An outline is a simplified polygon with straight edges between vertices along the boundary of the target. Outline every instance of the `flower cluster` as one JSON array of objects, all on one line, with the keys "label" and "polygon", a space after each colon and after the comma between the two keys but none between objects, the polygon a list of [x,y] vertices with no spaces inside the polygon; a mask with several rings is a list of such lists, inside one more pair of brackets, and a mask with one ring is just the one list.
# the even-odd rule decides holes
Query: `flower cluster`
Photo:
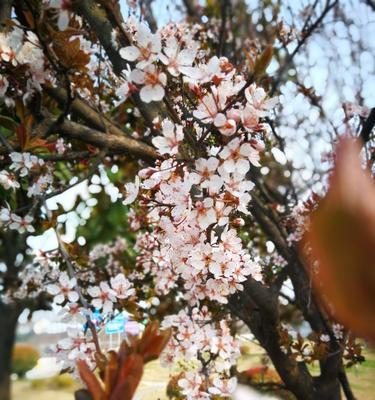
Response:
[{"label": "flower cluster", "polygon": [[17,230],[21,234],[26,232],[33,233],[35,229],[32,224],[34,218],[30,215],[20,216],[14,213],[8,208],[4,207],[0,209],[0,228],[5,229]]},{"label": "flower cluster", "polygon": [[[75,366],[78,359],[82,359],[86,361],[91,368],[94,368],[96,364],[94,355],[96,350],[94,342],[91,336],[90,336],[83,331],[82,327],[69,327],[67,331],[67,337],[63,339],[59,340],[57,344],[50,347],[49,352],[58,359],[61,366],[64,370],[68,370],[75,371]],[[71,315],[77,315],[77,312],[72,310]]]},{"label": "flower cluster", "polygon": [[[95,345],[92,331],[88,331],[87,321],[95,326],[96,330],[100,331],[111,317],[114,311],[114,304],[134,296],[135,292],[133,286],[122,273],[110,278],[110,284],[105,281],[101,281],[98,286],[85,285],[85,282],[80,282],[80,286],[86,286],[84,291],[78,289],[78,283],[75,277],[70,278],[66,272],[61,272],[56,282],[48,285],[46,289],[49,294],[53,295],[53,300],[55,304],[64,306],[59,312],[61,321],[68,324],[67,337],[59,341],[56,346],[52,347],[51,351],[62,363],[62,368],[67,368],[75,372],[75,363],[77,359],[86,359],[91,367],[95,367],[95,361],[94,354],[97,349]],[[94,314],[101,312],[100,318]],[[84,302],[81,297],[85,298]]]},{"label": "flower cluster", "polygon": [[[35,251],[31,253],[34,262],[29,263],[20,270],[17,276],[18,286],[14,281],[14,287],[2,294],[2,300],[6,303],[13,303],[20,299],[34,299],[46,292],[46,282],[54,281],[58,279],[60,274],[60,263],[59,263],[56,250],[46,253],[39,251]],[[16,229],[19,231],[20,228]]]},{"label": "flower cluster", "polygon": [[134,89],[134,85],[141,85],[140,94],[141,100],[147,103],[154,101],[159,101],[163,99],[167,82],[167,74],[163,72],[161,66],[165,67],[171,76],[176,77],[190,68],[194,61],[197,53],[198,45],[195,41],[185,37],[180,41],[174,36],[164,36],[163,32],[151,33],[149,27],[130,18],[126,26],[133,41],[132,45],[120,49],[120,55],[126,60],[134,64],[135,68],[130,72],[126,86],[126,92],[130,92]]},{"label": "flower cluster", "polygon": [[[243,246],[237,230],[250,213],[248,208],[254,183],[249,179],[249,170],[260,165],[261,153],[264,148],[262,135],[266,130],[264,120],[278,100],[268,98],[263,88],[247,83],[244,77],[224,58],[215,57],[197,60],[192,55],[187,65],[184,50],[196,54],[197,45],[178,48],[175,40],[163,40],[140,25],[136,27],[136,45],[122,49],[121,56],[137,64],[130,75],[155,72],[158,59],[167,65],[172,78],[181,75],[197,101],[193,106],[186,108],[178,96],[174,104],[176,119],[155,120],[155,130],[161,133],[151,139],[162,159],[153,167],[145,168],[139,172],[135,182],[124,186],[127,194],[123,204],[130,205],[137,200],[132,217],[132,226],[139,229],[137,244],[139,269],[153,278],[156,294],[162,296],[174,293],[180,296],[189,308],[165,319],[164,326],[174,328],[175,334],[164,353],[163,360],[168,363],[184,358],[200,360],[208,355],[217,361],[205,365],[205,371],[214,387],[206,389],[206,395],[224,393],[232,383],[227,385],[230,368],[238,355],[238,348],[224,321],[219,328],[205,320],[204,314],[210,315],[205,304],[219,303],[226,304],[230,296],[243,289],[243,282],[249,279],[262,280],[261,268]],[[190,379],[185,378],[180,385],[188,398],[204,398],[202,393],[197,397],[203,382],[195,375]],[[141,89],[141,99],[147,102],[156,99],[145,95],[145,87]],[[160,54],[174,55],[169,64]],[[196,145],[200,150],[197,158]]]},{"label": "flower cluster", "polygon": [[7,66],[8,77],[0,74],[0,103],[4,103],[8,106],[14,106],[16,98],[20,98],[24,101],[28,100],[34,92],[41,90],[41,85],[45,82],[49,75],[44,66],[44,56],[38,38],[34,33],[29,31],[25,34],[23,30],[16,26],[9,32],[0,32],[0,61]]},{"label": "flower cluster", "polygon": [[36,156],[26,152],[23,153],[13,152],[9,154],[12,162],[10,169],[18,173],[20,177],[24,177],[28,175],[31,170],[40,166],[44,165],[44,161]]},{"label": "flower cluster", "polygon": [[[231,336],[227,321],[223,320],[219,323],[213,323],[213,317],[205,305],[200,309],[195,307],[191,310],[182,310],[176,315],[166,317],[163,323],[163,328],[172,328],[175,334],[166,347],[161,356],[161,363],[166,366],[170,365],[177,359],[193,360],[198,358],[205,359],[205,366],[204,370],[199,371],[190,371],[186,373],[184,378],[180,379],[178,383],[182,392],[188,399],[205,398],[209,398],[209,393],[220,395],[224,397],[229,396],[233,391],[235,387],[235,379],[231,380],[230,388],[224,389],[228,381],[229,376],[228,372],[235,363],[240,354],[239,346],[236,340]],[[204,379],[204,374],[209,380],[210,384],[208,387]]]},{"label": "flower cluster", "polygon": [[92,297],[91,303],[93,307],[100,310],[102,309],[105,314],[109,313],[113,311],[113,304],[117,302],[117,299],[125,299],[135,294],[135,290],[132,288],[132,284],[128,280],[122,273],[110,279],[110,285],[106,282],[100,282],[99,286],[92,286],[87,289],[88,294]]}]

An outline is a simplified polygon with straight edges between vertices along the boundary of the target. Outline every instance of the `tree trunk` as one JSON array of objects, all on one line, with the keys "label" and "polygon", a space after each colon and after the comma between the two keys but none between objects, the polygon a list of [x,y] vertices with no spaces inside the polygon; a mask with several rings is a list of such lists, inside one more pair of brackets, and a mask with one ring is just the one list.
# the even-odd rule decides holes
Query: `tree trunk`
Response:
[{"label": "tree trunk", "polygon": [[0,400],[11,400],[10,383],[12,352],[15,340],[17,322],[19,315],[19,311],[17,307],[0,303]]},{"label": "tree trunk", "polygon": [[314,379],[314,385],[316,388],[316,396],[313,400],[341,400],[341,388],[339,379],[337,377],[327,381],[323,381],[319,378]]},{"label": "tree trunk", "polygon": [[303,362],[296,362],[282,352],[280,348],[279,339],[276,326],[260,317],[255,311],[245,322],[249,327],[252,332],[266,351],[274,366],[284,383],[287,389],[294,394],[297,400],[341,400],[341,394],[339,378],[333,370],[331,376],[324,380],[320,377],[313,378]]},{"label": "tree trunk", "polygon": [[[284,354],[280,346],[281,337],[278,328],[278,318],[277,307],[273,306],[274,303],[272,293],[256,284],[248,285],[252,281],[247,281],[243,292],[231,298],[229,302],[229,306],[234,315],[237,315],[249,328],[261,345],[266,351],[287,389],[294,395],[297,400],[341,400],[340,383],[339,378],[340,364],[332,363],[327,363],[324,366],[325,373],[319,377],[313,378],[304,362],[298,362],[288,355]],[[266,296],[268,296],[267,307],[263,306]],[[258,305],[262,306],[260,310]]]}]

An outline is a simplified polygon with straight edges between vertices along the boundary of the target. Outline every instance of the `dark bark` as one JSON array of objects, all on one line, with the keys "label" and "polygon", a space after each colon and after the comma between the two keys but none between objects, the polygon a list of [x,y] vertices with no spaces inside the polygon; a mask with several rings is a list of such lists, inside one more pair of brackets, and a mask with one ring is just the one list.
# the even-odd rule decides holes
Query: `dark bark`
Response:
[{"label": "dark bark", "polygon": [[347,400],[356,400],[356,398],[353,393],[348,380],[347,375],[345,371],[344,366],[342,366],[339,372],[339,374],[338,378],[342,387],[344,393]]},{"label": "dark bark", "polygon": [[295,395],[297,399],[310,400],[315,400],[313,380],[304,363],[298,363],[282,351],[280,347],[280,335],[278,326],[279,318],[278,307],[274,305],[277,297],[271,290],[261,286],[261,294],[259,296],[256,285],[248,285],[249,280],[245,285],[244,291],[238,295],[231,298],[229,304],[231,311],[244,322],[249,328],[261,345],[266,351],[287,388]]},{"label": "dark bark", "polygon": [[365,143],[369,141],[371,134],[372,131],[375,125],[375,108],[372,108],[368,117],[364,122],[363,125],[361,132],[361,134],[360,134],[362,138]]},{"label": "dark bark", "polygon": [[200,9],[199,3],[194,0],[183,0],[183,3],[185,7],[187,15],[192,19],[194,19],[199,20],[200,16],[199,7]]},{"label": "dark bark", "polygon": [[[259,342],[261,346],[265,349],[273,364],[288,390],[295,395],[297,400],[341,400],[340,385],[337,369],[331,368],[330,370],[331,374],[322,374],[318,378],[313,378],[304,362],[298,362],[281,350],[280,343],[280,336],[278,324],[278,312],[277,307],[272,308],[274,301],[274,297],[271,290],[266,294],[267,289],[262,287],[260,295],[257,289],[252,285],[246,285],[245,289],[240,295],[232,297],[229,304],[231,311],[246,324]],[[273,313],[269,311],[273,309]]]},{"label": "dark bark", "polygon": [[2,30],[4,22],[11,17],[11,12],[13,0],[2,0],[0,3],[0,31]]},{"label": "dark bark", "polygon": [[315,400],[341,400],[341,395],[340,382],[337,376],[333,379],[329,380],[323,380],[322,376],[320,377],[314,378],[314,386],[316,391]]},{"label": "dark bark", "polygon": [[[238,316],[250,329],[263,348],[265,349],[288,390],[292,392],[298,400],[341,400],[339,373],[342,369],[342,350],[333,335],[318,302],[315,300],[307,271],[302,260],[296,250],[288,245],[284,228],[278,218],[267,205],[267,199],[263,199],[254,194],[252,212],[255,220],[264,232],[275,244],[279,252],[287,261],[287,266],[285,270],[285,276],[291,279],[295,295],[294,305],[299,308],[315,332],[328,334],[331,340],[327,358],[320,363],[321,373],[319,377],[312,377],[305,363],[296,361],[281,350],[280,345],[280,322],[278,308],[278,287],[267,287],[260,285],[261,291],[250,280],[245,283],[244,291],[232,299],[230,305],[232,312]],[[349,385],[346,381],[348,390],[351,390]]]},{"label": "dark bark", "polygon": [[[93,145],[100,148],[106,148],[107,150],[123,154],[128,154],[142,159],[148,161],[156,159],[157,154],[153,147],[150,146],[145,143],[129,137],[110,134],[105,134],[105,133],[66,119],[55,128],[55,131],[59,132],[61,135],[82,141]],[[38,125],[39,132],[42,136],[46,135],[52,125],[56,122],[56,118],[51,117],[46,114],[46,118]]]},{"label": "dark bark", "polygon": [[11,305],[5,305],[0,302],[0,400],[11,400],[10,385],[11,363],[13,346],[15,341],[17,321],[20,313],[20,311],[18,307]]}]

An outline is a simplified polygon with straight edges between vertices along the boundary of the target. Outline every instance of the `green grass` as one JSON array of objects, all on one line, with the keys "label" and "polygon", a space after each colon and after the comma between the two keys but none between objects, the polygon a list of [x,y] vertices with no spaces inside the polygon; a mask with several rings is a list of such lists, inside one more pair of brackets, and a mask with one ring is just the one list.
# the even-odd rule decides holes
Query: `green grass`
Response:
[{"label": "green grass", "polygon": [[364,352],[366,359],[367,360],[360,365],[356,366],[347,369],[347,374],[353,390],[358,400],[375,400],[375,351],[368,350]]},{"label": "green grass", "polygon": [[[368,360],[364,361],[361,365],[364,367],[372,368],[375,369],[375,359],[373,360]],[[375,357],[375,354],[373,354],[373,357]]]}]

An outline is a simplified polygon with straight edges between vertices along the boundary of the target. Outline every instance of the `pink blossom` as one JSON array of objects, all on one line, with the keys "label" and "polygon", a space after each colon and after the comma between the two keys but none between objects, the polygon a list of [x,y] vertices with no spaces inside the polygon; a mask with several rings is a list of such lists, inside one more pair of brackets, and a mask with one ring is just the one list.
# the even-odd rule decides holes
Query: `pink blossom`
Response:
[{"label": "pink blossom", "polygon": [[95,308],[99,309],[103,309],[103,313],[110,313],[113,309],[113,303],[116,302],[116,292],[112,289],[110,287],[107,282],[100,282],[99,286],[89,287],[87,290],[88,294],[94,299],[90,302]]},{"label": "pink blossom", "polygon": [[140,23],[137,28],[137,32],[135,38],[136,45],[128,46],[120,49],[120,54],[123,59],[130,61],[137,61],[136,66],[139,69],[144,69],[157,59],[159,54],[161,50],[161,45],[160,36],[157,34],[152,34],[150,30],[144,23]]},{"label": "pink blossom", "polygon": [[116,297],[120,299],[124,299],[129,297],[135,294],[135,290],[132,286],[131,282],[123,275],[125,274],[119,274],[114,277],[110,279],[111,286],[115,293]]},{"label": "pink blossom", "polygon": [[32,233],[35,232],[35,228],[32,226],[33,218],[31,215],[27,215],[23,217],[21,217],[17,215],[12,213],[11,215],[11,219],[9,224],[9,228],[13,230],[16,230],[21,234],[28,232]]},{"label": "pink blossom", "polygon": [[159,54],[159,58],[162,63],[166,65],[169,73],[173,76],[178,76],[180,72],[184,70],[185,67],[190,67],[194,61],[197,52],[196,48],[189,48],[181,49],[179,44],[176,38],[173,36],[166,40],[166,45],[163,49],[163,53]]},{"label": "pink blossom", "polygon": [[209,393],[220,396],[221,397],[231,397],[237,385],[237,380],[234,376],[230,379],[222,379],[218,377],[216,377],[213,381],[213,386],[208,389]]},{"label": "pink blossom", "polygon": [[47,292],[54,295],[54,301],[56,304],[60,304],[67,300],[73,303],[78,301],[79,297],[78,293],[74,289],[78,283],[75,277],[70,279],[66,272],[61,272],[59,279],[58,284],[49,284],[47,287]]},{"label": "pink blossom", "polygon": [[257,85],[252,83],[245,91],[245,96],[247,101],[249,105],[253,107],[258,117],[263,117],[267,116],[270,110],[275,107],[278,102],[278,97],[271,98],[267,98],[267,95],[263,88],[255,86]]},{"label": "pink blossom", "polygon": [[182,393],[189,396],[193,393],[194,393],[198,392],[202,383],[202,380],[200,374],[196,372],[190,371],[189,371],[185,373],[185,377],[179,380],[178,383],[179,387],[182,389]]},{"label": "pink blossom", "polygon": [[139,191],[139,185],[140,183],[139,178],[137,175],[135,178],[135,183],[130,182],[124,185],[125,187],[126,192],[126,196],[123,202],[124,205],[128,205],[134,202],[136,199],[138,195]]},{"label": "pink blossom", "polygon": [[150,65],[143,70],[136,69],[130,72],[130,77],[134,83],[144,85],[140,90],[140,94],[141,100],[147,103],[154,101],[161,101],[165,94],[164,87],[167,83],[167,79],[166,75],[162,72],[154,65]]},{"label": "pink blossom", "polygon": [[241,143],[241,140],[238,138],[233,138],[224,149],[220,153],[220,157],[224,160],[223,169],[228,173],[237,172],[240,174],[245,175],[250,168],[250,163],[256,166],[260,166],[259,161],[259,155],[258,151],[253,148],[249,143]]},{"label": "pink blossom", "polygon": [[206,198],[202,201],[198,201],[195,205],[195,214],[197,218],[199,225],[202,229],[206,229],[208,226],[217,222],[217,218],[214,208],[213,210],[214,202],[212,198]]},{"label": "pink blossom", "polygon": [[183,127],[179,125],[176,125],[168,119],[165,119],[162,123],[162,130],[163,136],[158,136],[152,139],[152,143],[158,148],[158,152],[163,155],[164,154],[177,154],[179,149],[178,150],[179,145],[184,138]]},{"label": "pink blossom", "polygon": [[214,121],[214,124],[224,136],[229,136],[233,135],[236,131],[237,127],[236,125],[236,121],[227,117],[226,115],[222,113],[218,113],[215,117],[213,123]]}]

